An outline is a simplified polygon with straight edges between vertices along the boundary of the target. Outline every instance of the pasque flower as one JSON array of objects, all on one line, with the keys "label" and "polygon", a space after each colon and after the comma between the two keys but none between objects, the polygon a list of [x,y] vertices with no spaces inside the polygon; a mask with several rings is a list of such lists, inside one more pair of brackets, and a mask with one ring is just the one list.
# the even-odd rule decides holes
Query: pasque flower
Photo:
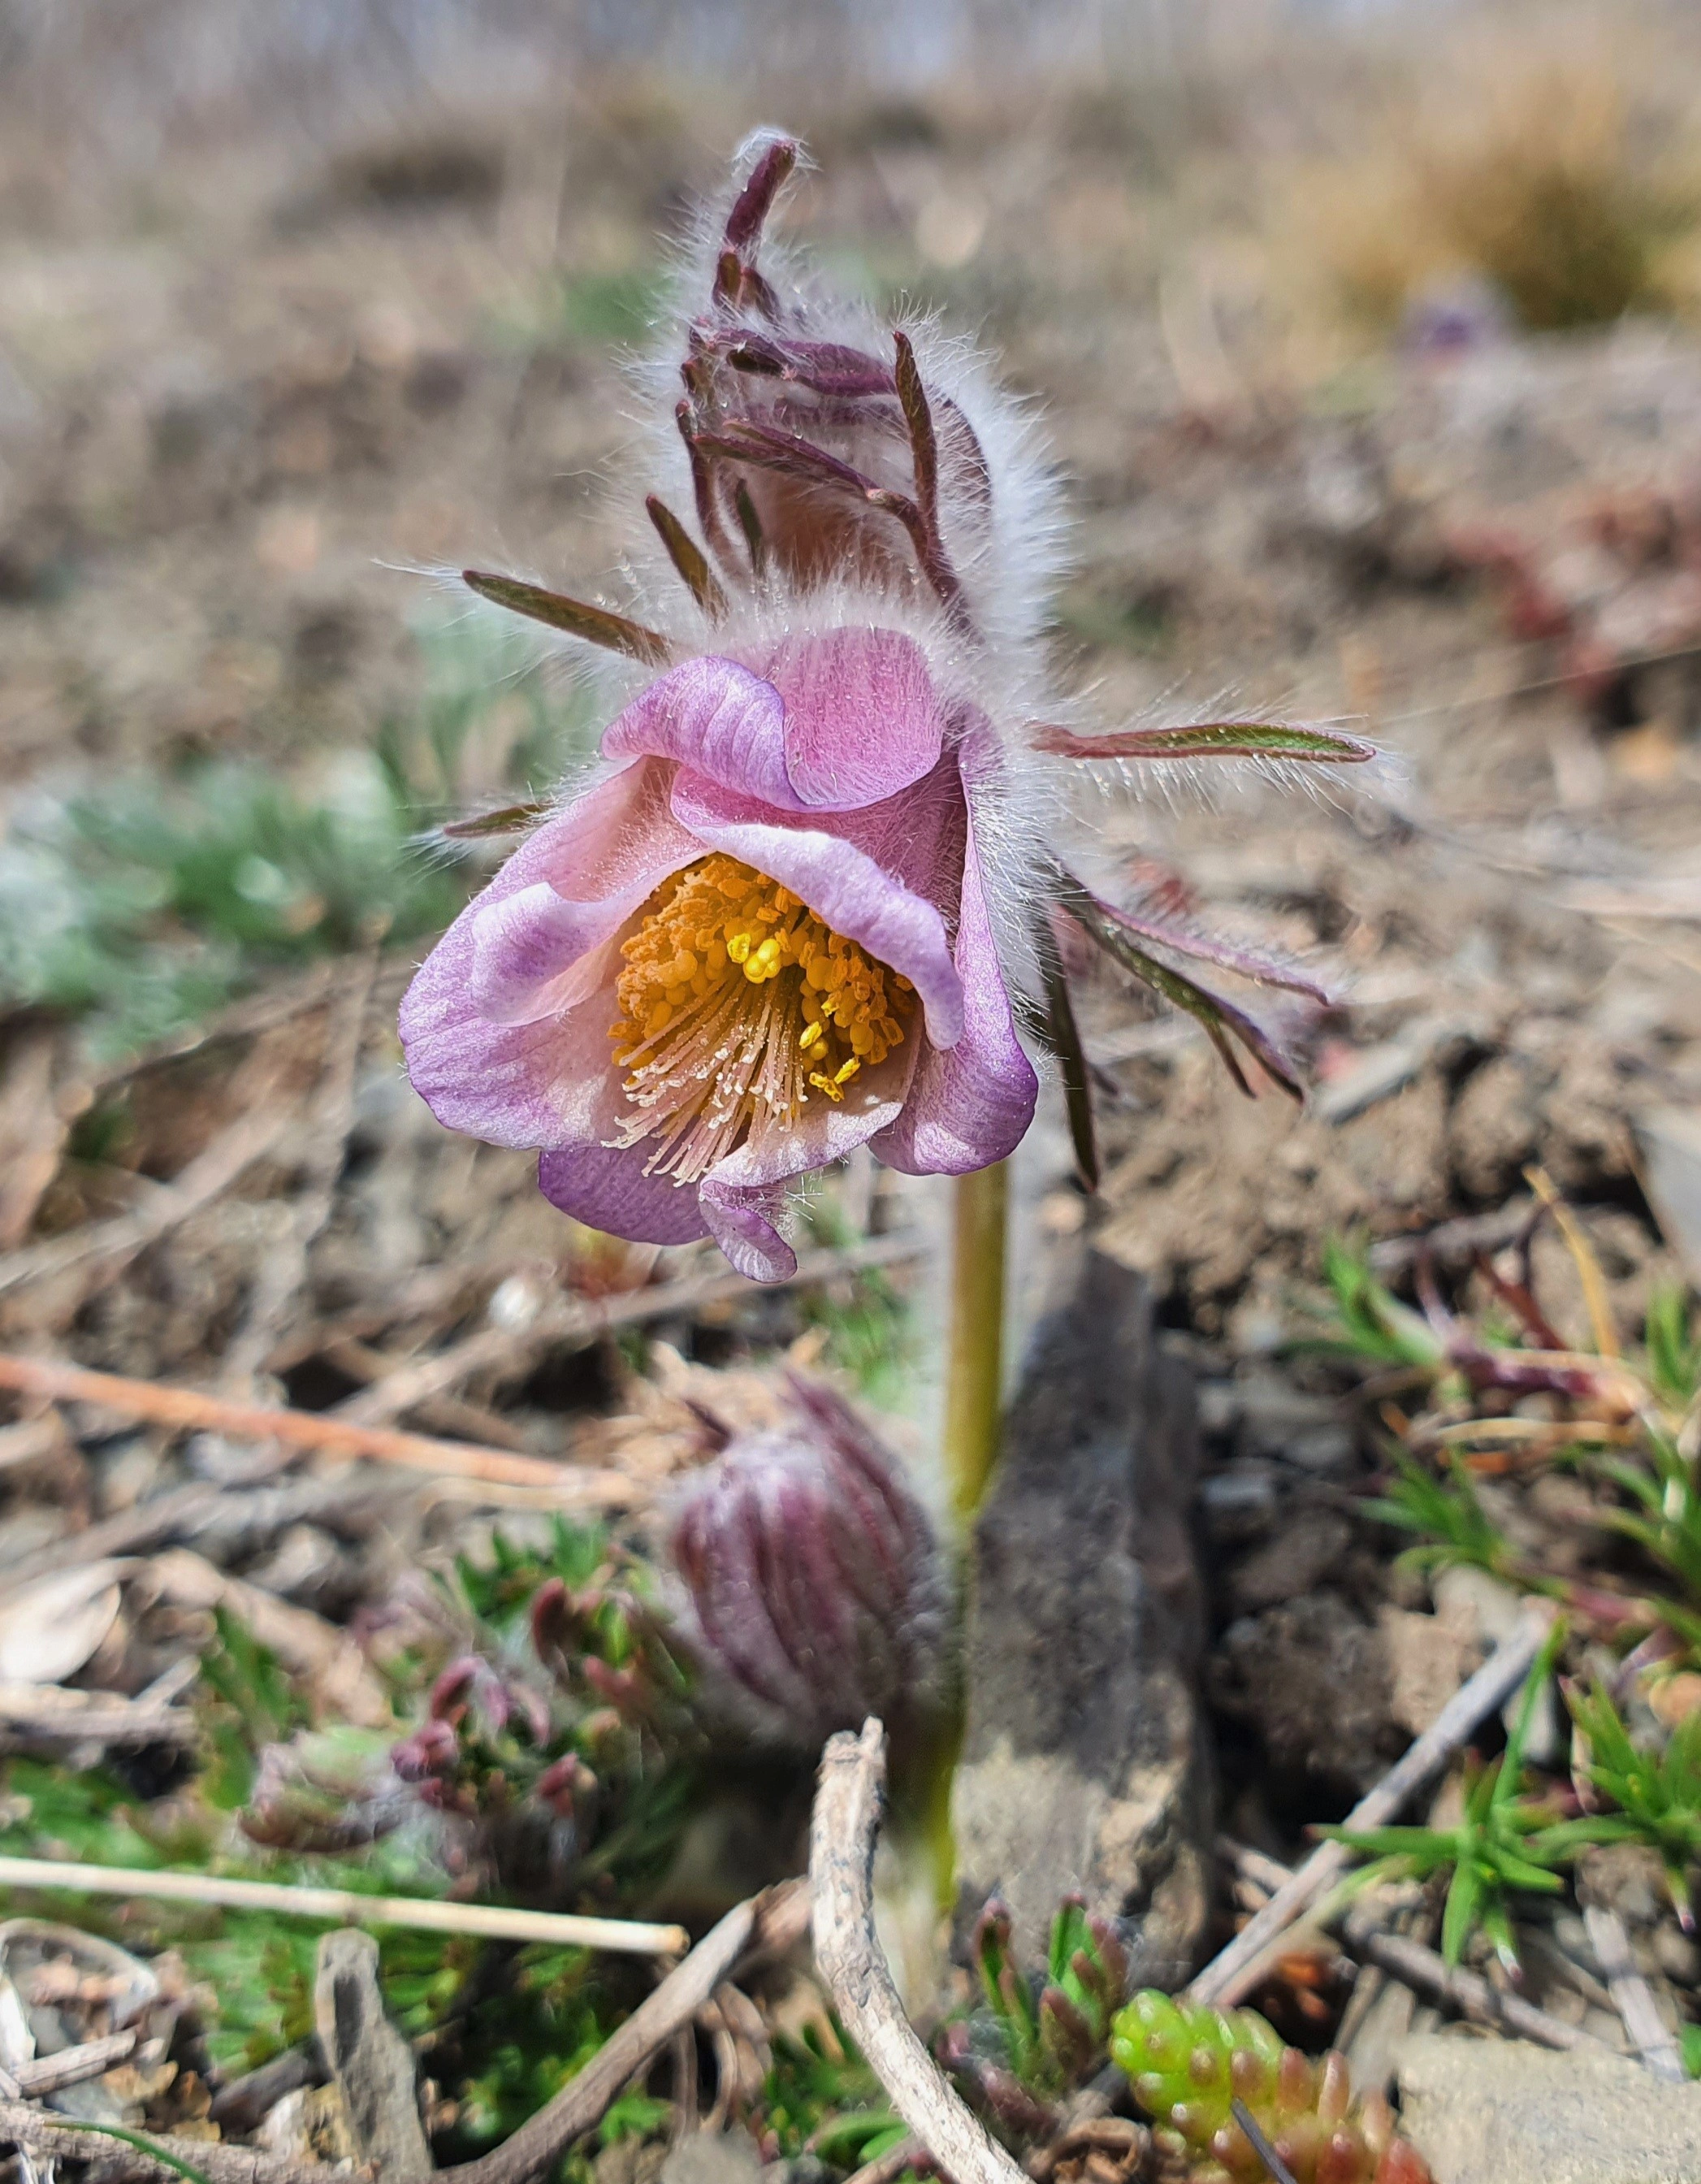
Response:
[{"label": "pasque flower", "polygon": [[1237,1039],[1281,1081],[1292,1080],[1292,1057],[1249,1017],[1198,987],[1184,964],[1206,956],[1246,976],[1315,995],[1304,980],[1215,942],[1153,905],[1111,908],[1060,865],[1044,841],[1044,773],[1086,760],[1254,755],[1341,760],[1369,752],[1332,730],[1235,721],[1092,738],[1054,723],[1040,644],[1059,538],[1054,493],[1023,415],[993,387],[972,352],[925,326],[889,330],[817,291],[763,243],[768,214],[798,154],[788,138],[758,139],[724,220],[707,226],[687,283],[671,393],[655,379],[654,475],[693,510],[700,543],[664,498],[647,499],[653,541],[634,547],[634,573],[653,610],[645,622],[511,578],[466,572],[475,591],[625,660],[634,687],[602,740],[600,772],[571,799],[472,823],[529,827],[528,838],[428,958],[403,1003],[401,1028],[412,1081],[444,1123],[498,1143],[540,1148],[542,1190],[579,1220],[633,1240],[675,1244],[711,1234],[742,1273],[782,1279],[796,1262],[782,1233],[787,1185],[863,1144],[906,1173],[962,1174],[1006,1156],[1028,1127],[1038,1084],[1018,1029],[1059,1056],[1084,1166],[1092,1162],[1085,1082],[1053,920],[1065,915],[1166,997],[1200,1016],[1227,1056]]}]

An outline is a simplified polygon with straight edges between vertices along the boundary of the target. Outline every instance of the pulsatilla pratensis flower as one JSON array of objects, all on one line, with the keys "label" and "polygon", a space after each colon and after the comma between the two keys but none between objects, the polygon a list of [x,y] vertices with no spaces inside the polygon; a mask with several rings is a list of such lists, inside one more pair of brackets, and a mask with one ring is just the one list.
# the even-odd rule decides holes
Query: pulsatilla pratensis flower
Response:
[{"label": "pulsatilla pratensis flower", "polygon": [[404,1000],[401,1028],[413,1082],[444,1123],[498,1143],[540,1148],[542,1190],[576,1218],[630,1239],[675,1245],[711,1234],[736,1267],[756,1279],[783,1279],[796,1263],[782,1234],[787,1185],[862,1145],[907,1173],[963,1174],[1009,1154],[1031,1120],[1037,1083],[1018,1029],[1059,1058],[1083,1168],[1092,1178],[1091,1117],[1054,921],[1065,915],[1169,1000],[1198,1014],[1233,1067],[1233,1039],[1291,1085],[1292,1059],[1253,1018],[1198,985],[1185,964],[1201,957],[1315,999],[1316,989],[1265,960],[1223,948],[1157,902],[1113,909],[1065,867],[1045,843],[1046,776],[1080,763],[1226,755],[1339,761],[1370,753],[1331,729],[1237,721],[1089,737],[1060,725],[1044,681],[1042,636],[1060,538],[1055,493],[1023,415],[994,387],[974,353],[924,324],[890,329],[820,292],[763,242],[770,211],[798,154],[787,138],[757,142],[724,220],[704,229],[667,376],[653,378],[654,476],[694,512],[698,538],[659,493],[629,562],[649,616],[643,621],[509,577],[465,572],[474,591],[625,661],[626,703],[602,738],[600,774],[569,800],[490,816],[450,832],[531,831],[432,954]]},{"label": "pulsatilla pratensis flower", "polygon": [[713,1463],[693,1475],[670,1529],[670,1557],[690,1601],[681,1634],[750,1725],[768,1737],[813,1752],[830,1733],[878,1712],[899,1735],[924,1720],[940,1696],[948,1593],[932,1525],[903,1479],[901,1466],[831,1388],[795,1376],[789,1385],[794,1416],[787,1426],[733,1437]]}]

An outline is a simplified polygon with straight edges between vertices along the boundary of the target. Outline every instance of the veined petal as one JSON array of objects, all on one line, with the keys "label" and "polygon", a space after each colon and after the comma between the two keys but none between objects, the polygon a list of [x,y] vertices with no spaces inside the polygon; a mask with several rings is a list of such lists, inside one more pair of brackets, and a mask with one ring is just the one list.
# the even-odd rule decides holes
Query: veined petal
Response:
[{"label": "veined petal", "polygon": [[784,812],[731,793],[704,777],[681,772],[675,782],[671,803],[675,819],[706,846],[725,851],[787,889],[822,921],[914,984],[923,1005],[928,1035],[937,1047],[954,1045],[963,1028],[963,992],[938,901],[948,903],[956,889],[964,818],[955,760],[942,760],[921,788],[863,811],[845,815],[835,833],[804,826]]},{"label": "veined petal", "polygon": [[545,1150],[540,1156],[538,1182],[544,1196],[562,1211],[590,1227],[635,1241],[674,1245],[698,1240],[710,1233],[695,1190],[679,1186],[671,1177],[644,1174],[646,1147],[620,1148],[591,1139]]},{"label": "veined petal", "polygon": [[976,844],[974,811],[976,787],[994,760],[989,729],[970,735],[962,746],[967,829],[954,957],[965,1000],[962,1037],[946,1052],[929,1041],[920,1059],[903,1109],[890,1128],[870,1142],[876,1156],[887,1165],[909,1173],[965,1173],[991,1164],[1012,1152],[1031,1123],[1037,1096],[1037,1078],[1015,1034],[1007,985],[992,931]]},{"label": "veined petal", "polygon": [[927,775],[938,762],[943,743],[943,720],[924,655],[915,642],[898,632],[882,629],[846,628],[786,640],[767,662],[766,675],[784,701],[786,767],[792,789],[803,806],[845,811],[887,800]]},{"label": "veined petal", "polygon": [[943,746],[943,721],[921,649],[899,632],[847,627],[785,640],[770,656],[764,677],[729,660],[712,656],[688,660],[648,687],[607,731],[603,755],[617,760],[647,755],[666,758],[725,788],[784,811],[856,810],[892,796],[931,772]]},{"label": "veined petal", "polygon": [[[670,769],[645,763],[598,785],[535,832],[453,923],[417,973],[402,1003],[398,1025],[412,1083],[442,1123],[499,1145],[552,1146],[575,1134],[570,1115],[584,1101],[586,1076],[598,1082],[608,1074],[607,1028],[613,1010],[610,944],[634,909],[661,880],[699,854],[698,844],[672,820],[665,800]],[[602,1008],[581,997],[608,989]]]},{"label": "veined petal", "polygon": [[787,769],[784,702],[775,685],[728,659],[711,656],[690,660],[648,686],[606,731],[601,745],[604,756],[615,760],[648,755],[670,760],[721,787],[788,811],[806,808],[793,790]]},{"label": "veined petal", "polygon": [[752,1281],[772,1282],[787,1279],[797,1269],[796,1254],[775,1225],[784,1212],[784,1196],[778,1189],[743,1189],[719,1180],[718,1171],[703,1180],[697,1198],[707,1229],[735,1270]]}]

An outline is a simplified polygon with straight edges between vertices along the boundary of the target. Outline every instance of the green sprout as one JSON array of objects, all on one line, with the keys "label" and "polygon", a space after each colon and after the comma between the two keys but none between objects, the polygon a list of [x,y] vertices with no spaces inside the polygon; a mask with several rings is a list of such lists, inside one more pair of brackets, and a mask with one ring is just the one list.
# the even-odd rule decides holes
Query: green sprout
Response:
[{"label": "green sprout", "polygon": [[1651,1469],[1620,1459],[1600,1459],[1598,1468],[1640,1504],[1639,1509],[1603,1511],[1600,1522],[1638,1543],[1649,1556],[1678,1577],[1692,1596],[1701,1603],[1701,1500],[1693,1468],[1672,1440],[1649,1424],[1647,1430]]},{"label": "green sprout", "polygon": [[1580,1839],[1595,1841],[1633,1841],[1645,1844],[1660,1854],[1675,1908],[1687,1930],[1695,1924],[1687,1868],[1701,1859],[1701,1713],[1692,1713],[1670,1733],[1661,1752],[1638,1749],[1607,1691],[1598,1687],[1592,1695],[1567,1689],[1567,1705],[1588,1751],[1582,1769],[1593,1787],[1618,1808],[1618,1812],[1574,1824]]},{"label": "green sprout", "polygon": [[1665,1284],[1655,1289],[1650,1296],[1646,1317],[1645,1343],[1648,1379],[1658,1398],[1680,1414],[1701,1396],[1701,1331],[1692,1320],[1687,1294],[1680,1285]]},{"label": "green sprout", "polygon": [[1277,2174],[1352,2184],[1428,2184],[1429,2171],[1412,2146],[1398,2136],[1387,2101],[1376,2091],[1355,2102],[1346,2059],[1332,2052],[1315,2064],[1284,2042],[1263,2017],[1243,2008],[1226,2012],[1144,1989],[1115,2015],[1111,2036],[1112,2061],[1128,2077],[1137,2104],[1153,2119],[1153,2148],[1164,2174],[1200,2184],[1248,2184]]},{"label": "green sprout", "polygon": [[1517,1976],[1519,1967],[1508,1899],[1516,1891],[1558,1895],[1565,1886],[1557,1869],[1572,1856],[1580,1841],[1577,1825],[1556,1823],[1551,1805],[1523,1797],[1524,1754],[1540,1696],[1551,1677],[1565,1628],[1556,1624],[1524,1685],[1511,1733],[1502,1758],[1481,1768],[1466,1766],[1463,1814],[1453,1827],[1390,1826],[1359,1831],[1337,1825],[1318,1832],[1370,1856],[1373,1862],[1356,1878],[1360,1886],[1382,1878],[1420,1878],[1452,1869],[1441,1932],[1443,1957],[1449,1966],[1457,1965],[1473,1932],[1481,1928],[1508,1971]]},{"label": "green sprout", "polygon": [[1334,1304],[1334,1323],[1325,1346],[1358,1362],[1384,1369],[1397,1368],[1439,1374],[1447,1363],[1443,1344],[1422,1315],[1401,1303],[1371,1274],[1365,1246],[1330,1237],[1324,1244],[1324,1273]]},{"label": "green sprout", "polygon": [[1365,1503],[1366,1511],[1390,1524],[1420,1535],[1420,1543],[1404,1551],[1396,1567],[1431,1571],[1461,1566],[1479,1568],[1498,1578],[1528,1588],[1548,1590],[1546,1584],[1533,1576],[1486,1512],[1467,1468],[1456,1452],[1449,1451],[1445,1458],[1454,1482],[1450,1487],[1404,1455],[1397,1457],[1398,1474],[1385,1496]]}]

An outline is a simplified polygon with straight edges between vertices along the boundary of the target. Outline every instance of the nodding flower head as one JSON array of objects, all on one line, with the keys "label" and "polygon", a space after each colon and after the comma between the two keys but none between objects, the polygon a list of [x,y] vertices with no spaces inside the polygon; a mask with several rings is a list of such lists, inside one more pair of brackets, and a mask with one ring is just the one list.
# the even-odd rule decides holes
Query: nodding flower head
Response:
[{"label": "nodding flower head", "polygon": [[1088,763],[1229,755],[1342,761],[1370,752],[1333,730],[1236,720],[1092,738],[1049,724],[1041,638],[1057,565],[1056,495],[1022,412],[999,393],[973,351],[923,323],[890,328],[820,290],[764,240],[770,209],[798,159],[790,138],[756,141],[722,218],[704,227],[670,356],[651,376],[649,529],[631,543],[644,620],[509,577],[466,572],[474,591],[625,661],[628,700],[602,738],[600,772],[570,799],[468,823],[475,833],[524,825],[528,837],[429,957],[403,1002],[401,1027],[412,1081],[443,1122],[498,1143],[540,1148],[543,1192],[581,1222],[634,1240],[674,1245],[711,1234],[742,1273],[780,1279],[796,1265],[783,1232],[787,1185],[863,1144],[905,1173],[962,1174],[1007,1156],[1031,1120],[1038,1084],[1017,1026],[1059,1059],[1084,1172],[1093,1173],[1086,1080],[1055,922],[1065,916],[1145,983],[1199,1017],[1232,1066],[1234,1040],[1291,1086],[1292,1058],[1254,1019],[1196,983],[1193,958],[1312,997],[1316,989],[1149,903],[1114,909],[1063,866],[1044,840],[1045,777]]},{"label": "nodding flower head", "polygon": [[948,1596],[942,1560],[929,1519],[903,1479],[901,1468],[843,1401],[825,1386],[793,1379],[794,1418],[787,1427],[735,1436],[712,1464],[693,1475],[673,1524],[670,1552],[689,1600],[682,1634],[747,1725],[767,1739],[814,1752],[829,1734],[878,1712],[898,1734],[935,1708],[942,1693]]}]

